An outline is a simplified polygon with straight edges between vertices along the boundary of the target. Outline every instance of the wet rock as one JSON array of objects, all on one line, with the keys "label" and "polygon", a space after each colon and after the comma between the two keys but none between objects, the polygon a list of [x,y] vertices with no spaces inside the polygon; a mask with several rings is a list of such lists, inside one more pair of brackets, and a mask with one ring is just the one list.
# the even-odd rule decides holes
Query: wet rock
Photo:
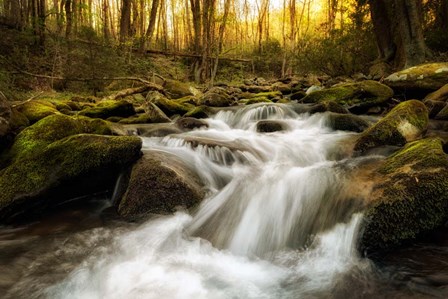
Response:
[{"label": "wet rock", "polygon": [[51,143],[46,146],[42,146],[32,151],[27,151],[21,155],[9,166],[0,171],[0,187],[2,191],[0,195],[0,222],[8,222],[27,219],[28,215],[42,212],[51,206],[56,205],[68,199],[107,189],[112,190],[118,173],[140,157],[141,141],[139,137],[115,136],[108,136],[81,134],[67,137]]},{"label": "wet rock", "polygon": [[16,106],[17,111],[23,114],[29,121],[32,124],[50,115],[58,114],[59,112],[53,104],[47,101],[39,100],[31,100]]},{"label": "wet rock", "polygon": [[440,110],[434,118],[434,119],[439,120],[448,120],[448,105],[445,105],[443,109]]},{"label": "wet rock", "polygon": [[192,207],[200,203],[205,195],[200,180],[194,172],[178,158],[173,155],[166,153],[149,151],[133,166],[128,187],[123,197],[118,206],[118,213],[122,216],[128,219],[133,219],[154,213],[159,214],[171,213],[175,211],[176,207],[181,206],[188,208]]},{"label": "wet rock", "polygon": [[284,122],[272,120],[261,120],[263,121],[258,121],[256,127],[257,132],[264,133],[275,132],[279,131],[283,131],[286,129],[286,125]]},{"label": "wet rock", "polygon": [[349,131],[361,133],[369,127],[369,123],[361,117],[354,115],[348,114],[329,113],[328,118],[328,126],[334,130]]},{"label": "wet rock", "polygon": [[87,108],[79,112],[79,115],[81,115],[93,118],[97,118],[106,119],[110,117],[116,116],[121,117],[127,117],[131,116],[135,114],[135,110],[132,104],[127,101],[123,100],[117,100],[119,101],[111,100],[106,100],[100,102],[93,107]]},{"label": "wet rock", "polygon": [[306,95],[307,94],[303,91],[298,91],[294,93],[290,96],[291,101],[292,100],[297,101],[303,99]]},{"label": "wet rock", "polygon": [[429,118],[433,119],[434,118],[435,118],[440,111],[448,104],[446,103],[441,101],[429,100],[425,100],[424,103],[428,109],[429,113]]},{"label": "wet rock", "polygon": [[367,150],[378,146],[389,145],[403,146],[407,142],[415,140],[423,134],[427,130],[428,124],[428,112],[426,107],[422,102],[415,100],[409,100],[411,101],[402,102],[389,112],[386,116],[364,132],[357,141],[354,148],[355,151],[363,152]]},{"label": "wet rock", "polygon": [[436,138],[429,138],[409,143],[401,150],[390,156],[378,170],[379,181],[374,188],[364,219],[363,231],[361,239],[361,249],[369,254],[379,250],[390,249],[406,241],[411,240],[444,224],[448,219],[448,169],[448,157],[443,148],[443,140]]},{"label": "wet rock", "polygon": [[154,104],[150,102],[147,103],[143,105],[144,113],[135,116],[120,120],[119,123],[126,124],[133,124],[154,123],[164,123],[171,122],[171,119],[168,118],[163,111]]},{"label": "wet rock", "polygon": [[238,101],[239,104],[248,105],[260,103],[271,103],[273,102],[266,97],[253,97],[249,99],[242,99]]},{"label": "wet rock", "polygon": [[208,118],[211,113],[210,109],[207,106],[203,105],[201,106],[195,107],[189,111],[185,114],[184,113],[184,117],[204,118]]},{"label": "wet rock", "polygon": [[198,119],[191,117],[181,117],[183,118],[179,118],[176,122],[176,126],[180,129],[184,131],[187,131],[200,128],[208,128],[208,124],[206,121]]},{"label": "wet rock", "polygon": [[424,93],[429,91],[433,91],[437,90],[448,83],[448,62],[442,62],[440,63],[434,63],[418,65],[392,74],[385,79],[384,83],[396,90],[415,92],[415,91]]},{"label": "wet rock", "polygon": [[387,86],[375,81],[363,81],[354,83],[344,84],[322,90],[315,91],[309,94],[301,100],[304,103],[313,103],[334,102],[347,108],[354,113],[362,113],[366,111],[371,107],[383,104],[393,96],[393,90]]},{"label": "wet rock", "polygon": [[183,132],[174,124],[172,123],[167,123],[165,124],[157,124],[141,126],[136,127],[137,132],[139,136],[148,137],[164,137],[168,135],[175,134],[179,134]]},{"label": "wet rock", "polygon": [[350,112],[342,106],[334,102],[322,102],[324,103],[319,103],[312,106],[310,108],[308,112],[309,114],[328,112],[326,111],[342,114],[347,114]]}]

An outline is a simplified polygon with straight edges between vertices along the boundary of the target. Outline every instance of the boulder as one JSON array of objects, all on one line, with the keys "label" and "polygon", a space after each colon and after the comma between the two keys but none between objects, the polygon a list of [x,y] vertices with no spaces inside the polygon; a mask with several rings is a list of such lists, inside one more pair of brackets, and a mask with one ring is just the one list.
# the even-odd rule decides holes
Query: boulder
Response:
[{"label": "boulder", "polygon": [[200,98],[198,102],[199,105],[204,105],[212,107],[226,107],[234,105],[234,99],[227,93],[225,89],[218,87],[214,87],[209,90],[201,97]]},{"label": "boulder", "polygon": [[366,81],[338,85],[327,89],[315,91],[309,94],[300,101],[304,103],[313,103],[334,102],[347,108],[354,113],[363,113],[371,107],[383,104],[393,96],[393,90],[387,86],[377,82],[368,80]]},{"label": "boulder", "polygon": [[185,114],[184,113],[184,117],[205,118],[209,118],[209,114],[210,116],[212,114],[210,110],[207,106],[203,105],[200,106],[196,107],[195,107],[189,111]]},{"label": "boulder", "polygon": [[81,115],[93,118],[97,118],[106,119],[110,117],[116,116],[121,117],[127,117],[131,116],[135,114],[135,110],[132,104],[127,101],[123,100],[105,100],[100,102],[93,107],[86,108],[78,113]]},{"label": "boulder", "polygon": [[17,135],[12,146],[2,159],[1,164],[19,159],[24,156],[30,156],[37,152],[41,151],[50,144],[56,141],[69,136],[83,133],[107,135],[113,135],[113,129],[108,122],[98,119],[91,119],[87,117],[80,116],[76,117],[72,117],[60,114],[49,116],[37,122],[31,126],[26,128]]},{"label": "boulder", "polygon": [[23,220],[30,214],[40,213],[49,207],[60,203],[66,200],[106,189],[112,190],[119,172],[140,157],[141,142],[140,138],[133,136],[109,136],[82,134],[67,137],[54,142],[35,151],[29,151],[0,172],[0,222],[9,222],[17,220]]},{"label": "boulder", "polygon": [[271,103],[273,102],[266,97],[262,96],[263,97],[253,97],[249,99],[242,99],[238,101],[239,104],[248,105],[260,103]]},{"label": "boulder", "polygon": [[150,91],[152,92],[148,92],[146,99],[149,103],[155,104],[164,113],[168,116],[179,115],[183,115],[191,110],[194,106],[190,104],[186,103],[180,103],[174,100],[169,99],[160,93],[155,91]]},{"label": "boulder", "polygon": [[263,133],[267,133],[280,131],[284,131],[287,127],[285,123],[281,121],[271,120],[260,120],[262,121],[258,121],[256,127],[257,132]]},{"label": "boulder", "polygon": [[426,106],[429,112],[429,118],[433,119],[434,118],[438,115],[437,114],[448,104],[445,102],[433,100],[425,100],[424,103]]},{"label": "boulder", "polygon": [[446,102],[448,99],[448,84],[446,84],[439,89],[427,95],[424,99],[424,101],[437,101]]},{"label": "boulder", "polygon": [[47,101],[41,100],[33,100],[22,103],[16,106],[17,111],[23,114],[29,121],[32,124],[50,115],[58,114],[59,112],[53,104]]},{"label": "boulder", "polygon": [[419,65],[394,73],[385,79],[384,83],[396,90],[403,91],[421,92],[424,93],[437,90],[448,83],[448,62],[442,62],[440,63],[432,63]]},{"label": "boulder", "polygon": [[131,173],[128,187],[118,206],[118,213],[122,216],[128,219],[133,219],[147,215],[151,213],[163,214],[175,212],[176,207],[181,206],[189,208],[199,204],[205,195],[200,180],[195,173],[189,169],[187,165],[175,156],[168,153],[151,151],[146,153],[133,167]]},{"label": "boulder", "polygon": [[123,119],[119,120],[119,123],[127,124],[131,124],[154,123],[164,123],[171,122],[171,121],[162,110],[155,105],[155,104],[149,102],[145,104],[144,105],[144,110],[145,112],[138,115]]},{"label": "boulder", "polygon": [[340,105],[334,102],[322,102],[324,103],[319,103],[314,105],[310,107],[308,113],[312,114],[317,113],[327,112],[327,111],[336,113],[341,114],[348,114],[349,112],[347,109]]},{"label": "boulder", "polygon": [[356,115],[349,114],[329,113],[328,118],[327,125],[334,130],[349,131],[360,133],[367,129],[369,126],[368,122],[362,118]]},{"label": "boulder", "polygon": [[181,117],[183,118],[179,118],[176,122],[176,126],[180,129],[184,131],[187,131],[199,128],[208,128],[209,125],[206,121],[198,119],[191,117]]},{"label": "boulder", "polygon": [[171,98],[176,99],[191,95],[195,96],[200,94],[200,92],[195,88],[186,83],[181,82],[175,80],[167,79],[164,85],[163,86],[165,91],[168,93]]},{"label": "boulder", "polygon": [[361,240],[360,240],[362,252],[372,253],[379,250],[390,249],[406,241],[411,240],[444,224],[448,219],[448,157],[443,148],[442,140],[438,138],[429,138],[409,143],[401,150],[390,156],[378,170],[379,182],[375,185],[367,209],[364,214],[364,221]]},{"label": "boulder", "polygon": [[428,111],[426,107],[422,102],[415,100],[411,100],[400,103],[393,109],[382,119],[373,126],[366,130],[362,134],[355,144],[354,150],[362,152],[366,151],[377,146],[390,145],[402,146],[408,142],[415,140],[423,134],[427,130],[428,124]]}]

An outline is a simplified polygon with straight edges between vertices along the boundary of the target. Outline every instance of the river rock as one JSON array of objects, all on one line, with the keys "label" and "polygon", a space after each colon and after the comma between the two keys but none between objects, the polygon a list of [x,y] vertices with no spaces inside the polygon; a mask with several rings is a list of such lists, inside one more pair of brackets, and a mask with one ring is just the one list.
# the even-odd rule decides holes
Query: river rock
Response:
[{"label": "river rock", "polygon": [[365,213],[361,245],[362,250],[368,253],[391,248],[423,234],[444,224],[448,219],[448,157],[443,148],[443,141],[438,138],[429,138],[408,143],[405,147],[388,158],[378,171],[380,178],[373,191],[369,205]]},{"label": "river rock", "polygon": [[371,81],[370,80],[359,82],[339,85],[326,89],[315,91],[309,94],[300,101],[304,103],[311,103],[334,102],[347,108],[354,113],[362,113],[366,111],[371,107],[383,104],[393,96],[393,90],[387,86],[375,81]]},{"label": "river rock", "polygon": [[394,89],[402,91],[414,91],[426,93],[429,91],[435,91],[448,83],[448,62],[436,63],[424,64],[416,66],[394,73],[386,78],[383,82]]},{"label": "river rock", "polygon": [[185,114],[184,113],[184,117],[204,118],[208,118],[212,113],[209,107],[204,105],[200,105],[202,106],[195,107],[189,111]]},{"label": "river rock", "polygon": [[206,121],[198,119],[191,117],[181,117],[183,118],[179,118],[176,122],[176,126],[180,129],[184,131],[189,131],[194,129],[203,128],[208,128],[208,124]]},{"label": "river rock", "polygon": [[128,118],[119,120],[119,123],[128,124],[133,124],[154,123],[166,123],[171,122],[171,119],[167,117],[165,113],[158,107],[154,104],[150,102],[143,104],[144,113],[139,114],[135,116],[132,116]]},{"label": "river rock", "polygon": [[334,102],[323,102],[321,103],[315,104],[310,107],[309,108],[308,113],[312,114],[316,113],[320,113],[327,112],[327,111],[336,113],[341,114],[348,114],[349,112],[347,109],[340,105]]},{"label": "river rock", "polygon": [[356,132],[360,133],[367,129],[370,126],[368,122],[362,118],[356,115],[349,114],[329,113],[328,116],[328,126],[334,130],[349,131]]},{"label": "river rock", "polygon": [[440,111],[448,104],[446,103],[441,101],[431,100],[425,100],[424,103],[426,106],[429,112],[429,118],[433,119],[434,118],[435,118]]},{"label": "river rock", "polygon": [[31,156],[38,152],[40,152],[50,144],[56,141],[69,136],[83,133],[107,135],[111,135],[115,133],[110,123],[100,119],[93,119],[81,116],[76,117],[72,117],[61,114],[49,116],[37,122],[31,126],[26,128],[17,135],[13,144],[7,153],[2,157],[0,165],[14,161],[26,156]]},{"label": "river rock", "polygon": [[257,132],[264,133],[275,132],[280,131],[284,131],[286,128],[287,127],[285,123],[281,121],[271,120],[260,120],[262,121],[258,121],[256,127]]},{"label": "river rock", "polygon": [[148,93],[146,98],[148,102],[156,105],[164,113],[168,116],[179,115],[183,115],[193,109],[196,106],[186,103],[182,103],[175,100],[168,99],[163,95],[155,91],[148,92]]},{"label": "river rock", "polygon": [[234,99],[229,95],[225,89],[218,87],[214,87],[209,90],[199,99],[198,104],[200,105],[204,105],[212,107],[226,107],[234,105],[235,103]]},{"label": "river rock", "polygon": [[363,152],[369,149],[379,146],[388,145],[403,146],[407,142],[415,140],[421,136],[427,130],[428,124],[428,111],[426,107],[422,102],[415,100],[409,100],[401,103],[389,112],[386,116],[364,132],[357,141],[354,148],[355,151]]},{"label": "river rock", "polygon": [[200,180],[194,172],[177,157],[168,153],[151,151],[146,153],[133,167],[131,173],[128,187],[123,197],[118,206],[118,213],[122,216],[128,219],[133,219],[147,215],[152,213],[161,214],[171,213],[175,211],[176,207],[181,206],[188,208],[192,207],[200,203],[205,195]]},{"label": "river rock", "polygon": [[28,120],[32,124],[50,115],[59,114],[59,112],[53,104],[47,101],[41,100],[33,100],[22,103],[16,106],[17,111],[25,115]]},{"label": "river rock", "polygon": [[171,98],[176,99],[191,95],[196,96],[200,95],[200,91],[197,90],[197,89],[190,85],[186,83],[174,80],[168,79],[164,83],[163,87],[164,89],[168,94]]},{"label": "river rock", "polygon": [[110,117],[116,116],[121,117],[127,117],[135,115],[135,110],[132,104],[125,100],[105,100],[101,101],[93,107],[87,108],[79,112],[79,115],[81,115],[93,118],[97,118],[106,119]]},{"label": "river rock", "polygon": [[140,157],[141,142],[140,138],[133,136],[108,136],[83,134],[66,137],[43,147],[39,150],[28,152],[17,159],[11,165],[0,171],[0,222],[8,222],[19,219],[23,220],[30,213],[35,214],[43,211],[50,206],[56,205],[68,199],[107,189],[112,190],[119,172]]}]

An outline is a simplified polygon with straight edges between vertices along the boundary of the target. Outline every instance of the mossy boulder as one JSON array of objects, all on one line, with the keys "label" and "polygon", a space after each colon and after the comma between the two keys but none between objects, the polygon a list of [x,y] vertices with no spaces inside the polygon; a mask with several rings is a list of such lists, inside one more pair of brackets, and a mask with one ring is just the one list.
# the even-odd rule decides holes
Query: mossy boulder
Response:
[{"label": "mossy boulder", "polygon": [[308,113],[312,114],[319,113],[327,112],[332,112],[340,114],[348,114],[349,112],[347,109],[340,105],[334,102],[325,102],[321,103],[315,104],[309,108]]},{"label": "mossy boulder", "polygon": [[416,66],[394,73],[386,78],[383,82],[394,89],[402,91],[420,91],[425,92],[437,90],[448,83],[448,62],[436,63],[424,64]]},{"label": "mossy boulder", "polygon": [[369,123],[365,120],[357,115],[349,114],[329,113],[328,116],[327,125],[334,130],[349,131],[361,133],[369,127]]},{"label": "mossy boulder", "polygon": [[133,167],[130,178],[128,187],[123,197],[118,206],[118,213],[122,216],[128,219],[133,219],[153,213],[162,214],[171,213],[175,211],[176,207],[181,206],[189,208],[199,204],[205,195],[200,180],[192,170],[175,156],[167,153],[157,152],[147,152]]},{"label": "mossy boulder", "polygon": [[140,157],[141,142],[140,138],[132,136],[108,136],[85,134],[80,134],[67,137],[43,147],[38,151],[29,152],[18,159],[8,167],[0,171],[0,222],[8,222],[20,219],[24,219],[27,215],[41,212],[50,206],[60,203],[65,200],[105,189],[113,189],[113,185],[119,172]]},{"label": "mossy boulder", "polygon": [[183,117],[178,119],[175,124],[178,128],[184,131],[187,131],[195,129],[204,128],[208,128],[209,126],[207,122],[203,120],[194,118],[192,117]]},{"label": "mossy boulder", "polygon": [[135,110],[132,104],[127,101],[123,100],[105,100],[101,101],[93,107],[89,107],[79,112],[79,115],[81,115],[93,118],[97,118],[106,119],[113,116],[126,117],[131,116],[135,114]]},{"label": "mossy boulder", "polygon": [[176,99],[181,98],[187,96],[194,96],[200,94],[200,93],[197,89],[190,85],[186,83],[174,80],[169,79],[168,78],[163,86],[164,89],[168,94],[171,98]]},{"label": "mossy boulder", "polygon": [[184,113],[184,117],[204,118],[208,118],[211,113],[209,108],[207,106],[203,105],[200,106],[196,107],[195,107],[189,111],[185,114]]},{"label": "mossy boulder", "polygon": [[266,97],[252,97],[254,98],[246,99],[242,99],[238,101],[238,103],[246,105],[248,105],[260,103],[271,103],[273,102]]},{"label": "mossy boulder", "polygon": [[391,145],[402,146],[408,142],[415,140],[423,134],[427,130],[428,124],[428,111],[426,107],[422,102],[415,100],[411,100],[400,103],[393,109],[382,119],[373,126],[366,130],[362,134],[355,144],[354,150],[362,152],[378,146]]},{"label": "mossy boulder", "polygon": [[8,161],[11,161],[19,159],[24,156],[29,156],[36,152],[40,152],[43,148],[56,141],[69,136],[83,133],[107,135],[113,135],[113,130],[108,122],[98,119],[92,119],[80,116],[78,117],[72,117],[61,114],[49,116],[37,122],[31,126],[26,128],[17,135],[12,146],[2,159],[3,164]]},{"label": "mossy boulder", "polygon": [[212,107],[226,107],[234,105],[235,103],[234,99],[230,96],[224,88],[218,87],[213,87],[204,94],[199,98],[198,103],[200,105],[204,105]]},{"label": "mossy boulder", "polygon": [[17,111],[23,114],[29,121],[32,124],[50,115],[58,114],[59,112],[53,104],[47,101],[41,100],[31,100],[16,106]]},{"label": "mossy boulder", "polygon": [[394,94],[392,89],[385,85],[375,81],[368,80],[366,81],[338,85],[330,88],[312,92],[302,99],[301,102],[306,103],[315,103],[334,102],[347,108],[354,113],[363,113],[371,107],[383,104],[391,98]]},{"label": "mossy boulder", "polygon": [[169,99],[160,93],[156,91],[152,91],[148,93],[146,99],[148,103],[151,103],[155,105],[168,116],[179,115],[183,115],[195,107],[191,104],[185,103],[181,103],[174,100]]},{"label": "mossy boulder", "polygon": [[371,200],[365,213],[363,229],[361,240],[361,249],[368,253],[392,248],[406,241],[410,240],[442,225],[448,220],[448,157],[443,148],[442,140],[438,138],[429,138],[409,143],[401,150],[390,156],[378,170],[380,178],[373,190]]},{"label": "mossy boulder", "polygon": [[164,123],[171,122],[171,121],[166,115],[163,111],[154,104],[149,102],[150,103],[145,103],[143,108],[145,112],[141,114],[120,120],[119,123],[127,124],[131,124],[154,123]]}]

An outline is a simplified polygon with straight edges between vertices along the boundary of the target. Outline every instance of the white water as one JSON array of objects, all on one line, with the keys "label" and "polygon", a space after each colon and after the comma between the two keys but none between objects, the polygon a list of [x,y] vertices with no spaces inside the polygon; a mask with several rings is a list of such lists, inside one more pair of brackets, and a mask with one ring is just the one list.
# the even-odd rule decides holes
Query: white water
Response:
[{"label": "white water", "polygon": [[[358,227],[362,216],[359,202],[362,192],[354,192],[353,180],[352,173],[360,159],[348,159],[349,141],[352,135],[344,132],[336,132],[326,127],[326,114],[298,115],[286,106],[276,105],[258,105],[236,112],[228,111],[219,113],[213,118],[207,120],[210,128],[162,138],[144,138],[144,148],[169,152],[181,158],[198,174],[204,183],[208,196],[198,210],[190,214],[181,210],[174,215],[152,219],[132,231],[118,233],[106,250],[97,250],[63,281],[45,291],[47,297],[54,298],[314,298],[332,297],[333,290],[343,283],[343,278],[351,273],[369,268],[369,264],[358,256],[355,249]],[[282,120],[288,127],[288,131],[264,134],[256,133],[256,122],[262,119]]]}]

